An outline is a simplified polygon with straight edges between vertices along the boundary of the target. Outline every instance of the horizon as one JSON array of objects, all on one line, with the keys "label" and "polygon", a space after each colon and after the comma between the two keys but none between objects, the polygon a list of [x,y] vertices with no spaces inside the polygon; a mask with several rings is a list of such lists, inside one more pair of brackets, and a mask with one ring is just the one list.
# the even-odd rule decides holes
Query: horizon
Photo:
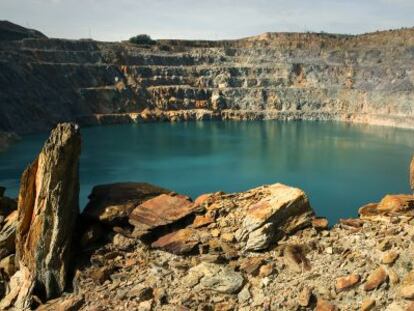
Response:
[{"label": "horizon", "polygon": [[318,0],[312,3],[301,0],[296,0],[287,4],[280,0],[274,1],[261,0],[254,3],[248,1],[218,0],[210,0],[195,4],[188,0],[178,0],[173,2],[141,0],[137,1],[125,0],[115,3],[105,0],[101,1],[91,0],[84,1],[78,0],[3,0],[0,4],[0,10],[3,14],[0,18],[25,27],[37,30],[52,38],[81,39],[90,38],[101,41],[123,41],[137,34],[149,34],[153,39],[212,40],[228,40],[249,37],[269,32],[274,33],[321,33],[353,35],[413,27],[414,3],[408,0],[369,0],[364,2],[339,0],[332,1]]}]

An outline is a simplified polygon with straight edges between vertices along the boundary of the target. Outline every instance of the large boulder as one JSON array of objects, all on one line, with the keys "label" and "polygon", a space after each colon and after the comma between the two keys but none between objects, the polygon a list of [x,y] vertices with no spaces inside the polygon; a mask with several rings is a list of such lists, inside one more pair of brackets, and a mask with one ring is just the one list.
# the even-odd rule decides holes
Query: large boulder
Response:
[{"label": "large boulder", "polygon": [[72,241],[72,236],[79,211],[78,203],[79,199],[79,159],[81,143],[80,131],[77,125],[70,123],[64,123],[57,126],[51,133],[38,157],[24,172],[22,176],[18,204],[18,215],[16,235],[16,255],[19,271],[14,282],[20,285],[18,289],[14,288],[5,300],[15,304],[16,308],[25,309],[30,307],[32,294],[44,300],[59,296],[64,290],[69,281],[68,276],[73,259],[71,247]]},{"label": "large boulder", "polygon": [[267,248],[271,243],[276,241],[282,237],[311,224],[313,213],[306,195],[302,190],[281,184],[275,184],[262,189],[263,197],[246,208],[244,217],[237,235],[239,241],[243,242],[245,250],[262,250]]},{"label": "large boulder", "polygon": [[134,208],[145,201],[162,194],[171,192],[169,190],[146,183],[140,183],[127,182],[123,183],[118,183],[95,186],[89,196],[89,201],[82,214],[84,217],[110,225],[121,225],[127,222],[130,214]]}]

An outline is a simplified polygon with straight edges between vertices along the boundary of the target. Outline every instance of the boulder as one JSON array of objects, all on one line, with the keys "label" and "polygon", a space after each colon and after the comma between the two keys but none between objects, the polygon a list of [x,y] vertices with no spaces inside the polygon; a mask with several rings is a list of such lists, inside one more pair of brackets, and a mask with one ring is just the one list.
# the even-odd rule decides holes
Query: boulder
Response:
[{"label": "boulder", "polygon": [[73,259],[71,250],[72,236],[79,211],[78,205],[79,195],[79,160],[81,141],[80,132],[77,125],[69,123],[58,124],[51,134],[38,157],[24,172],[22,176],[18,204],[18,216],[16,234],[16,256],[20,274],[16,277],[18,286],[11,292],[19,296],[10,296],[6,297],[8,301],[13,302],[16,308],[25,309],[30,307],[33,295],[45,300],[59,296],[64,290],[68,282],[68,275]]},{"label": "boulder", "polygon": [[198,265],[190,269],[187,276],[184,281],[189,288],[196,290],[209,290],[216,291],[221,293],[234,294],[238,292],[243,287],[244,280],[241,274],[225,266],[220,265],[212,263],[203,262]]},{"label": "boulder", "polygon": [[285,235],[287,235],[307,226],[311,225],[313,213],[306,195],[302,190],[281,184],[275,184],[265,188],[265,196],[259,201],[249,206],[246,211],[238,236],[238,240],[245,242],[245,249],[256,251],[266,249],[271,243],[276,241]]},{"label": "boulder", "polygon": [[158,228],[161,228],[179,221],[184,220],[193,215],[196,210],[195,206],[187,197],[179,195],[172,195],[162,194],[152,199],[148,200],[141,204],[132,211],[129,217],[129,222],[135,227],[135,231],[136,236],[142,236]]},{"label": "boulder", "polygon": [[406,217],[410,218],[414,216],[414,195],[398,194],[400,195],[386,195],[378,204],[372,203],[368,204],[364,206],[359,209],[359,214],[361,219],[374,220],[387,220],[391,217]]},{"label": "boulder", "polygon": [[157,196],[161,194],[165,194],[171,192],[169,190],[146,183],[140,183],[126,182],[124,183],[118,183],[95,186],[89,196],[89,201],[82,214],[85,218],[89,218],[93,220],[102,222],[113,226],[127,223],[129,215],[135,207],[141,204],[145,201]]}]

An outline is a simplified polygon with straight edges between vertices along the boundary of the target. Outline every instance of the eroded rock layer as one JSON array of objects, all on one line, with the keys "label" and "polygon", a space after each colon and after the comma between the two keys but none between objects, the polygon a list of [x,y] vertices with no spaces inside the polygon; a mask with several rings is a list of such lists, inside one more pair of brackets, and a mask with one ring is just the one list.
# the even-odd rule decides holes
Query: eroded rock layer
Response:
[{"label": "eroded rock layer", "polygon": [[37,38],[2,42],[0,49],[0,130],[21,133],[48,129],[59,121],[76,120],[90,124],[143,121],[147,120],[242,119],[332,119],[408,127],[414,127],[414,70],[414,28],[352,36],[308,33],[269,33],[239,40],[213,41],[158,40],[154,46],[135,45],[125,42],[98,42],[90,40],[72,40]]},{"label": "eroded rock layer", "polygon": [[79,174],[78,170],[81,140],[78,126],[70,123],[58,125],[52,132],[38,157],[25,171],[21,179],[21,187],[18,202],[18,212],[16,232],[16,252],[19,274],[14,277],[18,285],[13,288],[7,300],[18,308],[25,309],[32,305],[32,296],[36,296],[43,300],[59,296],[67,286],[70,263],[73,264],[72,245],[72,238],[79,210]]}]

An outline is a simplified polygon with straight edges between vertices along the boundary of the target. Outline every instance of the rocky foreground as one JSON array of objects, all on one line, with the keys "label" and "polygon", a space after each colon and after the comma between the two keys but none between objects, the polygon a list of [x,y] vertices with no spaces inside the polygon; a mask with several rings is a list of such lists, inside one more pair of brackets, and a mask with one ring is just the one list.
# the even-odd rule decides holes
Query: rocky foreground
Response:
[{"label": "rocky foreground", "polygon": [[[266,185],[241,193],[228,194],[220,192],[201,195],[193,201],[188,197],[147,183],[123,183],[95,186],[85,209],[79,214],[78,202],[79,190],[78,165],[81,140],[78,126],[67,123],[56,126],[37,158],[23,173],[18,201],[5,197],[3,187],[0,192],[0,293],[2,310],[294,310],[414,310],[414,195],[386,195],[381,202],[368,204],[360,208],[360,218],[344,219],[330,229],[326,219],[315,216],[307,196],[302,190],[281,184]],[[409,181],[414,192],[414,157]]]}]

